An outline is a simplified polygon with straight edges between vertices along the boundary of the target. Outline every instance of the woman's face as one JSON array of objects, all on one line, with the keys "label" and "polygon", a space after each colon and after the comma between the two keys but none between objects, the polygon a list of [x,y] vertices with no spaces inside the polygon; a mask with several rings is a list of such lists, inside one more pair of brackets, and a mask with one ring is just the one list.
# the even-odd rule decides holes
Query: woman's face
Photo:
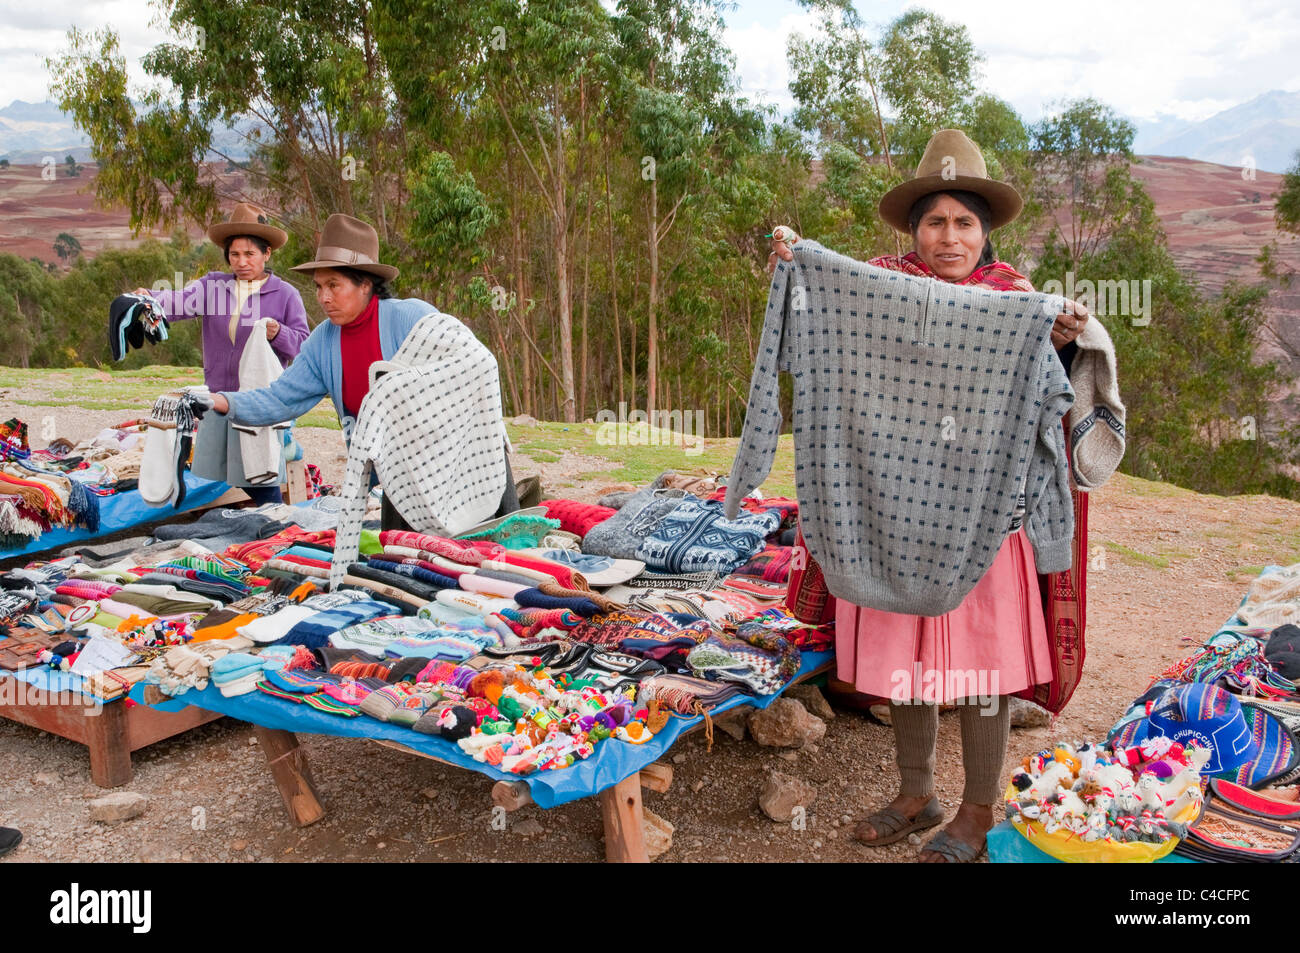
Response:
[{"label": "woman's face", "polygon": [[948,195],[942,195],[921,219],[914,234],[915,252],[940,279],[959,282],[969,276],[977,266],[986,238],[978,217],[960,202]]},{"label": "woman's face", "polygon": [[357,285],[348,277],[335,269],[324,268],[315,270],[314,275],[317,299],[322,309],[332,323],[340,327],[349,324],[359,316],[369,303],[372,287],[368,281]]},{"label": "woman's face", "polygon": [[271,256],[270,250],[262,251],[255,243],[244,237],[238,237],[232,240],[228,253],[228,261],[237,279],[247,281],[260,279],[264,275],[267,263]]}]

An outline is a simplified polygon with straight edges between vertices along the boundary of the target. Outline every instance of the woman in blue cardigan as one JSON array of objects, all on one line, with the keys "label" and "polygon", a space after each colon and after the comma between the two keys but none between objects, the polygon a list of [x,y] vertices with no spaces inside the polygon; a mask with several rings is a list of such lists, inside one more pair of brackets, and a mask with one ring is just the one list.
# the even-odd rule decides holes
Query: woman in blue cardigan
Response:
[{"label": "woman in blue cardigan", "polygon": [[[437,308],[419,299],[394,299],[386,283],[398,275],[398,268],[378,262],[378,235],[369,224],[341,213],[329,217],[322,231],[315,259],[292,270],[313,273],[318,301],[329,320],[312,330],[294,363],[269,387],[250,391],[217,393],[212,396],[213,409],[249,426],[263,426],[302,416],[326,396],[331,398],[343,428],[345,440],[349,440],[361,405],[369,387],[369,367],[376,361],[392,359],[416,324]],[[507,457],[505,490],[499,515],[518,509],[518,501]],[[410,528],[385,498],[382,521],[385,528]]]}]

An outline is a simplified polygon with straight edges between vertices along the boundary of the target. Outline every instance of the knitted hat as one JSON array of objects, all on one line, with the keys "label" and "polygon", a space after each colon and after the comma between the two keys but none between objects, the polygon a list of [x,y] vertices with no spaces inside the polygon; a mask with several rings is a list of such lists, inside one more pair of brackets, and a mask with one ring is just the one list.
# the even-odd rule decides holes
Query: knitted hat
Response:
[{"label": "knitted hat", "polygon": [[[129,350],[142,348],[146,338],[155,344],[167,339],[167,319],[155,310],[155,302],[148,295],[124,294],[113,299],[109,307],[108,336],[110,350],[115,361],[122,361]],[[146,315],[150,315],[151,321],[144,320]]]},{"label": "knitted hat", "polygon": [[1253,737],[1259,745],[1259,754],[1240,768],[1233,780],[1244,786],[1257,789],[1276,783],[1294,770],[1300,762],[1300,747],[1294,734],[1282,721],[1263,708],[1243,701],[1242,706]]},{"label": "knitted hat", "polygon": [[1209,748],[1213,754],[1203,770],[1204,775],[1227,773],[1253,762],[1259,755],[1260,743],[1253,737],[1241,704],[1236,697],[1214,685],[1193,682],[1171,689],[1154,702],[1147,717],[1133,720],[1114,729],[1109,740],[1114,747],[1129,747],[1140,744],[1151,737],[1166,736],[1187,746],[1193,744]]}]

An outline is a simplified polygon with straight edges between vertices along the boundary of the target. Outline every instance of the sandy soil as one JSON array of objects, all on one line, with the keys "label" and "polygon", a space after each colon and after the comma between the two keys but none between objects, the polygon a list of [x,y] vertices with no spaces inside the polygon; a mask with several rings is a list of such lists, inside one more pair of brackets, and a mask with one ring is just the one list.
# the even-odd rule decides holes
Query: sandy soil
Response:
[{"label": "sandy soil", "polygon": [[[594,800],[581,801],[548,811],[527,807],[494,824],[489,779],[360,740],[307,736],[303,740],[329,816],[302,831],[290,827],[249,725],[225,719],[135,753],[135,777],[124,789],[148,796],[148,809],[136,819],[109,827],[89,820],[88,801],[104,793],[91,782],[84,748],[7,720],[0,725],[0,823],[22,828],[27,840],[6,862],[144,860],[243,861],[601,859],[603,854],[600,818]],[[1224,499],[1172,493],[1121,478],[1092,495],[1086,671],[1075,698],[1052,728],[1013,731],[1006,766],[1056,737],[1098,740],[1152,677],[1208,636],[1234,609],[1251,577],[1232,571],[1296,556],[1275,534],[1300,525],[1300,503],[1257,497]],[[783,753],[718,733],[711,753],[697,734],[673,748],[674,783],[668,793],[645,793],[645,806],[676,826],[672,846],[661,860],[779,860],[898,861],[912,859],[918,848],[906,842],[874,851],[851,843],[843,826],[890,799],[897,783],[891,730],[856,713],[840,712],[817,749]],[[812,782],[819,792],[803,830],[767,819],[756,806],[759,789],[772,769]],[[941,718],[937,785],[945,806],[954,810],[963,788],[956,717]],[[341,438],[337,431],[303,431],[309,455],[334,480],[342,473]],[[57,432],[74,440],[120,418],[122,413],[57,408]],[[515,475],[542,472],[544,480],[600,470],[600,460],[587,456],[538,466],[518,454]],[[0,396],[0,418],[33,412]],[[566,493],[585,497],[602,483],[597,479]],[[1118,546],[1147,556],[1129,557]]]}]

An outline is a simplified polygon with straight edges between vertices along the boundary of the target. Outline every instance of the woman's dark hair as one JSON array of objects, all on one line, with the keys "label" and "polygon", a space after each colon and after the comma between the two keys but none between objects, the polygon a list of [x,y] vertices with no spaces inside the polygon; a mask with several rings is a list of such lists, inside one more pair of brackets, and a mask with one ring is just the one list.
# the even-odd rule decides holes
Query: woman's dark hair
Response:
[{"label": "woman's dark hair", "polygon": [[909,231],[915,236],[921,221],[942,196],[948,196],[957,201],[976,216],[980,223],[985,239],[984,247],[976,267],[983,267],[997,260],[996,253],[989,237],[991,230],[991,209],[986,199],[976,193],[964,190],[950,190],[930,193],[923,196],[913,203],[908,216]]},{"label": "woman's dark hair", "polygon": [[347,277],[356,287],[367,282],[371,284],[373,295],[380,300],[392,298],[392,293],[385,280],[376,275],[353,268],[342,266],[335,266],[335,270]]},{"label": "woman's dark hair", "polygon": [[256,236],[248,235],[238,235],[229,237],[226,241],[224,248],[224,254],[227,264],[230,264],[230,250],[234,241],[240,238],[245,239],[254,244],[263,254],[267,253],[271,250],[269,243],[264,239]]}]

